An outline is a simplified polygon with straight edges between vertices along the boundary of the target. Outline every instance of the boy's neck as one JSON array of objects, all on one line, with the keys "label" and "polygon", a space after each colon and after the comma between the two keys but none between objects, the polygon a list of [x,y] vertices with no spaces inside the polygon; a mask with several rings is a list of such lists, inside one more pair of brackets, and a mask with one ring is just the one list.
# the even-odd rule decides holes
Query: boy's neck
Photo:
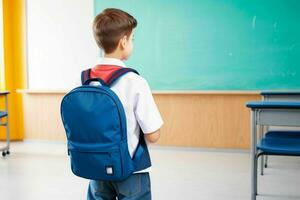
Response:
[{"label": "boy's neck", "polygon": [[123,55],[120,55],[122,54],[118,52],[114,52],[109,54],[104,54],[104,57],[107,58],[111,58],[118,59],[123,61],[124,60]]}]

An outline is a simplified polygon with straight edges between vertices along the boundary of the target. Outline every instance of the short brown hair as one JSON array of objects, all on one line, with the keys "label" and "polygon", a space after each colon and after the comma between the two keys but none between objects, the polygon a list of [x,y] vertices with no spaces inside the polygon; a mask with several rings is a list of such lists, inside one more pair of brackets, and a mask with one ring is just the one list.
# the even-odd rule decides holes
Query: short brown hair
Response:
[{"label": "short brown hair", "polygon": [[106,9],[95,17],[93,24],[93,32],[97,45],[105,51],[105,53],[111,53],[116,49],[121,38],[125,35],[129,37],[133,29],[137,26],[137,22],[135,18],[126,12],[123,11],[119,9],[111,8],[107,8],[109,9]]}]

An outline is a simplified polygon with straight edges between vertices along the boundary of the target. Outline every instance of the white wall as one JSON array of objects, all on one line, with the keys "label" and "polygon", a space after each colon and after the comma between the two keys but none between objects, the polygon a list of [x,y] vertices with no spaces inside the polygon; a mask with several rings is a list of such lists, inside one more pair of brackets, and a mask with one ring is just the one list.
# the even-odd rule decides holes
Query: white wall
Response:
[{"label": "white wall", "polygon": [[96,64],[97,59],[99,52],[92,35],[92,23],[94,15],[93,8],[93,0],[27,0],[27,51],[28,73],[28,81],[29,89],[69,89],[77,86],[80,82],[80,73],[83,69],[91,67]]}]

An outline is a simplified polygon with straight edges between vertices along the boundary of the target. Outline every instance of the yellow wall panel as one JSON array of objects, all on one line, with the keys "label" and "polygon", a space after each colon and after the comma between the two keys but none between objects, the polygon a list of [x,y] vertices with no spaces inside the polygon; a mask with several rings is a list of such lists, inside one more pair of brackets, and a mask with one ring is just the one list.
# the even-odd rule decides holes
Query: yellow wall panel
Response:
[{"label": "yellow wall panel", "polygon": [[[11,139],[16,140],[23,139],[24,135],[23,113],[23,109],[22,96],[15,91],[18,89],[26,88],[26,84],[25,51],[25,42],[26,34],[25,27],[26,23],[25,6],[25,0],[3,0],[3,22],[4,44],[4,57],[5,85],[5,89],[10,91],[11,93],[9,96],[9,121],[10,125]],[[0,129],[0,139],[4,139],[5,137],[4,131]]]}]

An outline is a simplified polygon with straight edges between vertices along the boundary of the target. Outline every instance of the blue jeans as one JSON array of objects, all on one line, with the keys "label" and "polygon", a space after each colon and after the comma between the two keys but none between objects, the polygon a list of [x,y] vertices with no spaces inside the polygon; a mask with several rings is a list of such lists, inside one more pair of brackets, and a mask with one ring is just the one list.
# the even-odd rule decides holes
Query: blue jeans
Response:
[{"label": "blue jeans", "polygon": [[117,200],[115,199],[122,200],[151,200],[151,186],[149,173],[138,173],[136,174],[132,174],[130,177],[123,181],[97,181],[91,180],[89,184],[88,192],[87,196],[87,200]]}]

